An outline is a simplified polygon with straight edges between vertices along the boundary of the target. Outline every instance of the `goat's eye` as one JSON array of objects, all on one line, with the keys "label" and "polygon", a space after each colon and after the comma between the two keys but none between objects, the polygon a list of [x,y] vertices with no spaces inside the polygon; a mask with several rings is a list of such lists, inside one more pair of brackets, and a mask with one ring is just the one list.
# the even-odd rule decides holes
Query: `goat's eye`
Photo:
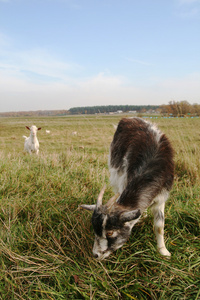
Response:
[{"label": "goat's eye", "polygon": [[112,236],[114,232],[112,231],[108,231],[106,234],[107,237],[111,237]]}]

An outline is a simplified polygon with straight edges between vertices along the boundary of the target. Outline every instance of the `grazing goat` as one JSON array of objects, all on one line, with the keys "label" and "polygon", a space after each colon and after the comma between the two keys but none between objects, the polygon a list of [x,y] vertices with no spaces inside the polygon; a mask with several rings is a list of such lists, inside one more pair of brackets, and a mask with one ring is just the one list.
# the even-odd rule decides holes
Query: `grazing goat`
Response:
[{"label": "grazing goat", "polygon": [[40,128],[38,128],[34,125],[33,125],[30,127],[26,126],[27,129],[30,130],[30,135],[29,137],[23,136],[25,138],[24,149],[27,152],[31,154],[31,153],[35,153],[38,154],[39,152],[39,142],[37,138],[37,131],[42,129]]},{"label": "grazing goat", "polygon": [[143,212],[150,206],[154,217],[154,228],[157,241],[158,252],[166,257],[171,255],[165,246],[164,239],[164,207],[173,183],[174,173],[173,150],[169,141],[165,135],[154,125],[140,118],[124,119],[119,122],[110,147],[109,161],[110,179],[111,184],[114,188],[116,195],[109,200],[105,205],[102,205],[102,200],[105,188],[101,191],[95,205],[81,205],[82,208],[93,211],[92,222],[95,233],[95,239],[93,249],[93,253],[94,257],[100,260],[106,258],[114,251],[123,246],[130,236],[132,228],[139,220]]}]

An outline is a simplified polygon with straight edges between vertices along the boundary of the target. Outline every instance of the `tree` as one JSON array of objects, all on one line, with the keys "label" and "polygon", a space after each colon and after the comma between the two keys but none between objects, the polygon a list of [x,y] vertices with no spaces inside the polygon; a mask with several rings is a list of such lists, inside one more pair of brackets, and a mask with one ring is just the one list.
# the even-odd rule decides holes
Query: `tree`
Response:
[{"label": "tree", "polygon": [[174,102],[176,101],[170,101],[168,105],[162,105],[161,108],[161,113],[165,115],[165,114],[174,116],[175,117],[180,117],[189,115],[193,116],[194,115],[200,115],[200,105],[196,104],[192,105],[188,102],[186,101]]}]

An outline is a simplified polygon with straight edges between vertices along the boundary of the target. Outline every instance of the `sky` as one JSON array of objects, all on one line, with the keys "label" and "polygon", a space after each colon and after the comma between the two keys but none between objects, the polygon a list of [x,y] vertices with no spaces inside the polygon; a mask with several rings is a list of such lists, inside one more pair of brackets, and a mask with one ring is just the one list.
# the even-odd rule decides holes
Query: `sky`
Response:
[{"label": "sky", "polygon": [[156,105],[167,104],[171,101],[186,101],[200,104],[200,0],[54,0],[0,0],[0,112],[39,110],[58,110],[81,106],[108,105]]}]

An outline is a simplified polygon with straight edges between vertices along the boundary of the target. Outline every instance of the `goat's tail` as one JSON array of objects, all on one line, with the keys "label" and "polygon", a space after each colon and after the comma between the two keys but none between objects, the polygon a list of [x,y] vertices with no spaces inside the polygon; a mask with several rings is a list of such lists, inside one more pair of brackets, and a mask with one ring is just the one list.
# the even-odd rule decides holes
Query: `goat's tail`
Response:
[{"label": "goat's tail", "polygon": [[23,138],[27,139],[28,138],[24,135],[23,134]]}]

